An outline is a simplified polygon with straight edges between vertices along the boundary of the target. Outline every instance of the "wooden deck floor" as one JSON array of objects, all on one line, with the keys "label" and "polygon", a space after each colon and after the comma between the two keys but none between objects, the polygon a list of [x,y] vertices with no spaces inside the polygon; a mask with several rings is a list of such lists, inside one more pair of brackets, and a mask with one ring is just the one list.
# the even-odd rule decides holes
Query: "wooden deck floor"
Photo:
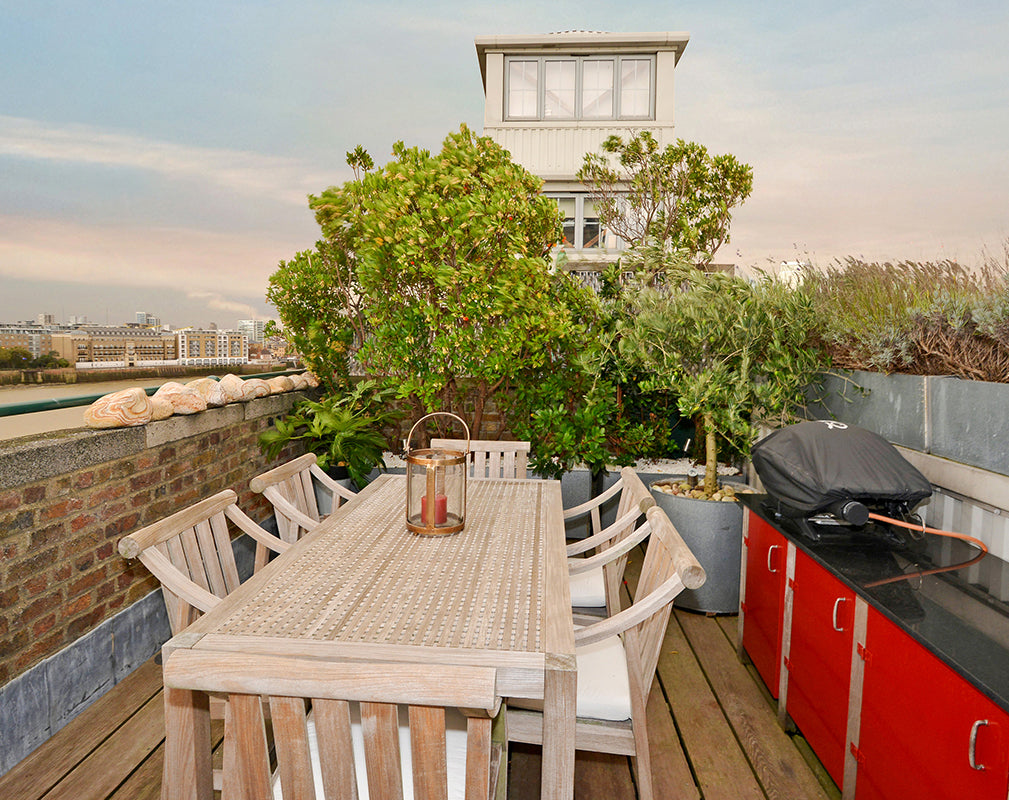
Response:
[{"label": "wooden deck floor", "polygon": [[[800,738],[780,730],[768,696],[751,669],[739,662],[735,651],[736,617],[712,617],[676,609],[671,618],[648,707],[648,721],[656,800],[827,800],[841,796]],[[140,668],[0,779],[0,797],[4,800],[156,800],[160,794],[164,721],[160,666],[152,660]],[[575,800],[633,800],[637,798],[629,758],[579,752],[576,759]],[[508,800],[532,800],[539,796],[539,749],[532,746],[512,745]],[[630,565],[628,578],[633,581],[635,564]]]}]

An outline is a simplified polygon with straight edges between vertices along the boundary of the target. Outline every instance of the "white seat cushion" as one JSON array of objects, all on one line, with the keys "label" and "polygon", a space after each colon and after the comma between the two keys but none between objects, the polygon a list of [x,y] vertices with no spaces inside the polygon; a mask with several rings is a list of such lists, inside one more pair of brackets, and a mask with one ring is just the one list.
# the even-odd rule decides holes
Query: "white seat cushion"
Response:
[{"label": "white seat cushion", "polygon": [[[467,718],[456,709],[446,709],[446,757],[449,800],[464,800],[467,738]],[[365,800],[369,797],[359,705],[351,703],[352,734],[359,798]],[[401,705],[399,716],[400,749],[404,791],[404,799],[409,800],[413,797],[412,776],[412,759],[407,707]],[[317,734],[314,720],[310,717],[308,721],[308,733],[316,790],[317,800],[325,800],[322,783]],[[278,774],[274,779],[274,800],[283,800],[283,795]]]},{"label": "white seat cushion", "polygon": [[626,657],[622,641],[618,635],[599,642],[576,648],[577,670],[577,691],[576,714],[579,718],[585,718],[620,721],[631,719],[631,699]]},{"label": "white seat cushion", "polygon": [[605,585],[602,566],[583,572],[569,575],[571,599],[571,606],[579,608],[597,608],[606,606]]}]

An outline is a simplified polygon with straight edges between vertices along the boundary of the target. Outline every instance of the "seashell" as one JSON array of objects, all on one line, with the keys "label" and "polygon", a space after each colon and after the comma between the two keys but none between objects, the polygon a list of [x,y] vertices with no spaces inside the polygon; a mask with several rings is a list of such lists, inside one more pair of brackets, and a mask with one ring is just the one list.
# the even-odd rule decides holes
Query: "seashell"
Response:
[{"label": "seashell", "polygon": [[271,394],[278,394],[291,391],[294,389],[294,384],[290,377],[286,376],[277,376],[266,380],[271,388]]},{"label": "seashell", "polygon": [[174,413],[174,407],[169,399],[164,396],[154,396],[150,398],[152,409],[152,421],[162,420],[171,417]]},{"label": "seashell", "polygon": [[244,381],[246,398],[251,399],[268,396],[272,393],[272,389],[266,380],[259,378],[251,378]]},{"label": "seashell", "polygon": [[239,402],[248,399],[245,395],[245,380],[234,374],[228,374],[221,378],[219,385],[224,392],[229,402]]},{"label": "seashell", "polygon": [[152,420],[151,402],[144,390],[140,388],[129,388],[102,396],[84,411],[84,423],[91,428],[111,428],[144,425]]},{"label": "seashell", "polygon": [[164,398],[170,401],[176,414],[193,414],[207,409],[207,401],[195,390],[176,382],[168,382],[158,389],[154,396]]},{"label": "seashell", "polygon": [[220,407],[226,405],[228,401],[227,395],[224,390],[217,381],[211,378],[201,378],[191,381],[186,384],[187,387],[193,389],[206,400],[208,407]]}]

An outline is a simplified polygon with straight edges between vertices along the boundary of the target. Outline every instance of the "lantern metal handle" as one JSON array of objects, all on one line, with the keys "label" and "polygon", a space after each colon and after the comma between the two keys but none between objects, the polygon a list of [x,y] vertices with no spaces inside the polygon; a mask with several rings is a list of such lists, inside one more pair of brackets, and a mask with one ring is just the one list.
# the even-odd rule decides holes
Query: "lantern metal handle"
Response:
[{"label": "lantern metal handle", "polygon": [[406,441],[406,455],[409,455],[411,448],[411,444],[414,432],[419,424],[432,417],[442,415],[452,417],[460,422],[463,426],[466,432],[466,443],[465,454],[469,453],[471,440],[470,431],[466,422],[462,418],[455,414],[450,412],[432,412],[420,418],[412,427]]}]

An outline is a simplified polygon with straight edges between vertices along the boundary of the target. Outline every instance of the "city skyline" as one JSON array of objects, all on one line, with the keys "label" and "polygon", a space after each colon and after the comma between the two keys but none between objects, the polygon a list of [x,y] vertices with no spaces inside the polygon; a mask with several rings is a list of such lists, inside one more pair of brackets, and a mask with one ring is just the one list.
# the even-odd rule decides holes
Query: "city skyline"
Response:
[{"label": "city skyline", "polygon": [[6,45],[0,57],[0,319],[34,319],[42,312],[112,324],[143,308],[176,325],[233,327],[237,319],[274,316],[265,299],[267,280],[280,261],[312,246],[319,236],[306,196],[352,178],[343,155],[362,143],[382,165],[396,140],[434,150],[461,122],[482,131],[483,95],[474,44],[475,35],[569,30],[684,31],[691,37],[676,73],[676,134],[754,166],[754,194],[734,216],[731,241],[715,259],[753,269],[795,259],[825,265],[848,255],[877,261],[954,259],[975,264],[985,251],[1000,254],[1009,234],[1009,164],[1004,137],[1009,121],[1008,7],[985,0],[957,9],[910,2],[835,4],[806,0],[763,6],[738,2],[557,2],[546,5],[520,0],[506,6],[437,0],[424,6],[381,0],[365,4],[293,0],[288,4],[112,2],[86,8],[62,0],[52,3],[5,2],[1,27]]}]

